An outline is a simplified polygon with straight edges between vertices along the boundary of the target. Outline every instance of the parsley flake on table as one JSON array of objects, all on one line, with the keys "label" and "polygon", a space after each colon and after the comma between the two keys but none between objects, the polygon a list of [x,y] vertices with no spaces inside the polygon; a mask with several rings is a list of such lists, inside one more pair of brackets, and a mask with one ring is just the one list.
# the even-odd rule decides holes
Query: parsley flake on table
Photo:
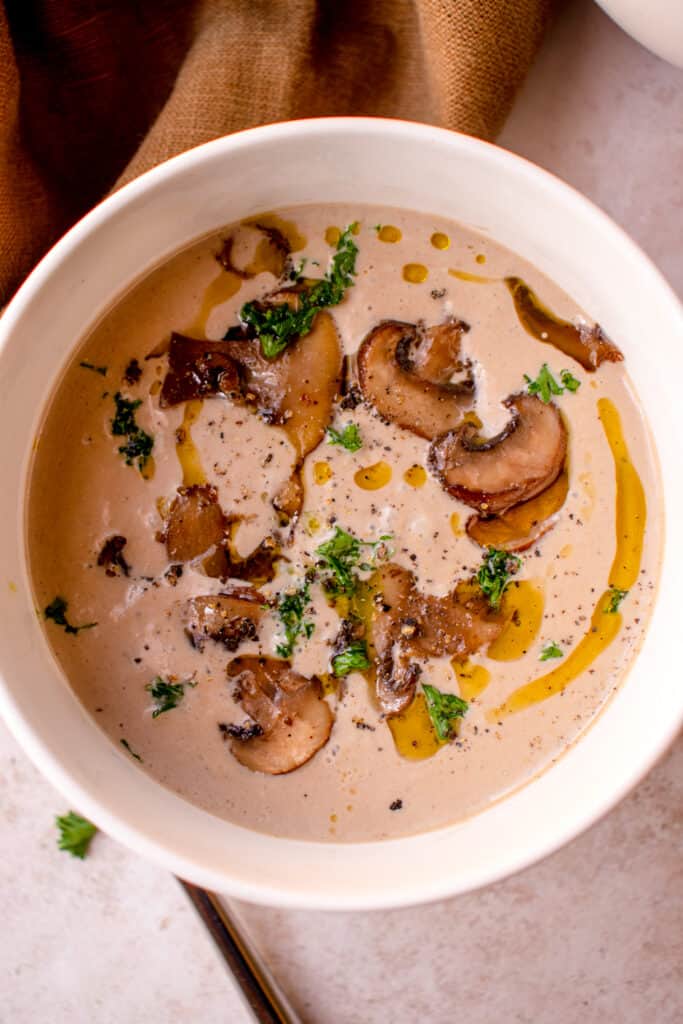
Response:
[{"label": "parsley flake on table", "polygon": [[359,428],[355,423],[350,422],[344,427],[342,431],[338,431],[331,426],[327,428],[328,440],[328,444],[341,446],[350,452],[355,452],[359,450],[363,447],[363,443]]},{"label": "parsley flake on table", "polygon": [[84,859],[87,853],[90,842],[97,831],[97,827],[89,821],[70,810],[65,816],[57,816],[55,821],[60,833],[58,844],[59,849],[63,850],[80,859]]},{"label": "parsley flake on table", "polygon": [[527,392],[531,395],[536,395],[547,405],[550,401],[553,395],[559,396],[566,391],[573,393],[577,391],[581,382],[565,369],[560,372],[560,383],[556,380],[549,368],[547,363],[544,363],[535,380],[525,374],[524,378],[527,384]]},{"label": "parsley flake on table", "polygon": [[152,718],[156,718],[163,713],[176,708],[184,697],[185,686],[195,687],[197,683],[191,679],[178,683],[173,683],[157,675],[153,681],[145,686],[145,690],[150,693],[155,703]]},{"label": "parsley flake on table", "polygon": [[127,438],[127,442],[118,448],[119,453],[124,456],[126,464],[132,466],[137,459],[138,470],[143,471],[151,454],[154,444],[153,437],[137,425],[135,417],[136,410],[142,403],[141,399],[130,400],[122,396],[119,391],[114,396],[116,411],[111,423],[111,428],[113,436],[123,436]]},{"label": "parsley flake on table", "polygon": [[548,644],[543,648],[539,657],[540,662],[564,657],[564,653],[558,645],[553,641]]},{"label": "parsley flake on table", "polygon": [[506,551],[489,547],[482,565],[477,572],[476,579],[481,589],[487,598],[492,609],[496,610],[500,607],[500,602],[512,576],[518,571],[522,563],[519,557]]},{"label": "parsley flake on table", "polygon": [[457,720],[463,717],[469,708],[468,702],[454,694],[441,692],[435,687],[424,683],[422,687],[424,694],[428,712],[438,739],[443,743],[454,738]]},{"label": "parsley flake on table", "polygon": [[348,288],[353,285],[353,278],[356,273],[356,260],[358,248],[352,237],[356,224],[349,225],[341,234],[329,269],[323,278],[310,284],[296,294],[296,309],[286,302],[270,306],[253,301],[242,306],[239,316],[243,324],[253,329],[260,342],[261,352],[266,359],[274,359],[296,338],[311,332],[315,315],[324,309],[337,305],[342,301]]},{"label": "parsley flake on table", "polygon": [[61,596],[57,595],[53,600],[44,610],[44,616],[46,620],[51,620],[57,625],[62,626],[67,634],[77,635],[80,631],[90,629],[98,625],[97,621],[74,626],[67,620],[66,615],[68,608],[68,601]]}]

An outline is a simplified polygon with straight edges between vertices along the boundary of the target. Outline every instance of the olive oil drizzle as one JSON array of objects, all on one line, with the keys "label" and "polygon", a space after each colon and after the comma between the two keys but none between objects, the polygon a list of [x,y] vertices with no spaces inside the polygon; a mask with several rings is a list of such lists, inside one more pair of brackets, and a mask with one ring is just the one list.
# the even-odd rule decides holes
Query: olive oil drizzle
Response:
[{"label": "olive oil drizzle", "polygon": [[186,329],[185,333],[193,337],[197,335],[205,338],[207,322],[212,311],[216,306],[229,300],[241,289],[242,279],[236,272],[229,270],[222,270],[209,284],[205,290],[200,308],[194,320]]},{"label": "olive oil drizzle", "polygon": [[608,612],[613,587],[627,592],[637,581],[640,569],[646,520],[646,499],[641,480],[630,458],[618,412],[610,398],[600,398],[597,404],[599,416],[614,459],[615,467],[616,497],[615,519],[616,549],[608,581],[609,587],[600,595],[592,615],[590,629],[566,659],[552,671],[543,675],[514,691],[503,704],[489,712],[487,717],[494,721],[506,715],[518,712],[561,692],[595,660],[611,643],[619,633],[623,621],[620,611]]},{"label": "olive oil drizzle", "polygon": [[183,421],[176,433],[176,451],[183,473],[183,486],[188,487],[207,483],[198,450],[191,436],[191,427],[198,420],[203,404],[201,398],[185,402]]}]

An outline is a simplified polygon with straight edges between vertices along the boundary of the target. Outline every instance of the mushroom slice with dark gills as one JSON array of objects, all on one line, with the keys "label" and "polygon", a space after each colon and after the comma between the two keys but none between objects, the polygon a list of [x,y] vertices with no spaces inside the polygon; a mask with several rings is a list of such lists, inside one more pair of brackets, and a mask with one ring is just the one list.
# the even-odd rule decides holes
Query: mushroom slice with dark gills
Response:
[{"label": "mushroom slice with dark gills", "polygon": [[[462,424],[464,413],[471,408],[474,396],[474,384],[460,353],[461,336],[470,329],[462,320],[452,320],[426,329],[414,324],[391,321],[382,322],[369,333],[362,343],[357,356],[359,383],[364,396],[382,417],[430,441]],[[454,375],[463,371],[467,374],[462,380],[453,382]]]},{"label": "mushroom slice with dark gills", "polygon": [[480,438],[475,425],[468,423],[436,440],[430,448],[429,465],[446,490],[484,515],[500,514],[520,502],[529,500],[549,487],[559,475],[565,462],[567,447],[567,430],[557,407],[552,403],[545,403],[535,396],[520,394],[509,397],[503,404],[513,412],[509,422],[499,434],[489,439]]},{"label": "mushroom slice with dark gills", "polygon": [[546,308],[530,287],[518,277],[506,277],[505,283],[512,297],[519,320],[526,331],[540,342],[551,345],[560,351],[574,359],[588,372],[594,372],[604,361],[618,362],[623,360],[623,355],[616,345],[606,336],[599,325],[576,324],[559,318]]},{"label": "mushroom slice with dark gills", "polygon": [[289,662],[271,658],[246,656],[233,659],[227,666],[228,679],[235,684],[234,696],[250,720],[246,725],[229,725],[221,728],[225,737],[230,738],[232,753],[241,764],[250,769],[268,774],[281,774],[293,771],[308,761],[328,740],[335,718],[323,697],[320,681],[315,677],[307,678],[292,670]]},{"label": "mushroom slice with dark gills", "polygon": [[168,355],[168,370],[161,390],[159,402],[162,408],[190,400],[202,398],[212,395],[222,395],[226,397],[238,397],[241,391],[238,367],[230,355],[230,343],[225,341],[209,341],[190,338],[174,332],[171,337]]},{"label": "mushroom slice with dark gills", "polygon": [[452,592],[442,597],[423,594],[417,589],[413,573],[394,563],[389,563],[377,571],[371,583],[375,594],[372,627],[372,644],[375,655],[377,700],[386,715],[398,714],[411,703],[422,668],[418,659],[448,655],[466,656],[486,646],[500,634],[504,624],[502,616],[493,613],[480,589],[467,583],[459,583]]},{"label": "mushroom slice with dark gills", "polygon": [[157,538],[166,544],[169,560],[173,562],[189,562],[201,559],[201,567],[208,576],[224,579],[234,578],[259,583],[271,580],[275,574],[275,562],[280,555],[278,546],[273,538],[267,537],[248,557],[240,558],[233,553],[231,545],[231,532],[239,518],[226,515],[219,504],[216,488],[210,485],[196,485],[189,487],[180,487],[165,517],[164,529]]},{"label": "mushroom slice with dark gills", "polygon": [[258,640],[258,625],[267,607],[267,600],[257,589],[235,585],[230,587],[218,594],[197,596],[187,602],[185,632],[193,646],[201,652],[204,648],[206,641],[211,640],[222,645],[230,652],[235,652],[244,640]]}]

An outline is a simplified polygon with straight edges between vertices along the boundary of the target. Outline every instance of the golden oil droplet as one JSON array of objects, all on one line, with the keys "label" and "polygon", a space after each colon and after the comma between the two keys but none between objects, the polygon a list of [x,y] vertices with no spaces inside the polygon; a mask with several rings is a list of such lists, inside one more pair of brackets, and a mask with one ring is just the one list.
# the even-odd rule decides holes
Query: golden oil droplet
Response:
[{"label": "golden oil droplet", "polygon": [[434,756],[443,745],[435,733],[427,707],[424,695],[419,693],[406,710],[387,719],[387,723],[391,732],[397,752],[402,756],[411,760],[418,760]]},{"label": "golden oil droplet", "polygon": [[330,226],[325,230],[324,238],[328,245],[336,247],[341,237],[341,230],[335,226]]},{"label": "golden oil droplet", "polygon": [[149,456],[145,459],[144,463],[140,469],[141,476],[148,481],[154,478],[156,466],[153,456]]},{"label": "golden oil droplet", "polygon": [[336,823],[338,819],[337,815],[333,813],[333,814],[330,815],[330,822],[335,823]]},{"label": "golden oil droplet", "polygon": [[447,234],[440,232],[434,232],[432,235],[430,240],[433,247],[440,250],[447,250],[450,246],[450,239]]},{"label": "golden oil droplet", "polygon": [[355,483],[362,489],[367,490],[374,490],[379,489],[387,485],[391,479],[392,473],[391,468],[384,460],[370,466],[359,469],[354,476]]},{"label": "golden oil droplet", "polygon": [[472,663],[468,658],[463,662],[453,658],[451,665],[458,681],[460,695],[464,700],[471,701],[480,695],[490,682],[491,674],[484,666]]},{"label": "golden oil droplet", "polygon": [[463,536],[463,530],[460,524],[460,517],[458,513],[453,513],[450,518],[450,524],[453,534],[457,537]]},{"label": "golden oil droplet", "polygon": [[486,257],[484,254],[480,253],[476,255],[475,259],[477,263],[481,265],[482,264],[486,263]]},{"label": "golden oil droplet", "polygon": [[500,635],[489,645],[487,656],[496,661],[512,661],[522,657],[534,641],[540,628],[543,616],[544,602],[543,592],[529,580],[512,581],[505,591],[501,604],[501,612],[506,621]]},{"label": "golden oil droplet", "polygon": [[152,384],[150,388],[150,392],[149,392],[151,396],[156,396],[161,389],[162,385],[162,380],[158,379],[152,382]]},{"label": "golden oil droplet", "polygon": [[322,485],[329,481],[333,474],[330,465],[326,462],[316,462],[313,467],[313,475],[315,483]]},{"label": "golden oil droplet", "polygon": [[191,427],[197,421],[204,403],[200,398],[185,403],[183,421],[176,433],[176,451],[183,474],[183,485],[187,487],[206,484],[206,478],[202,466],[200,456],[191,436]]},{"label": "golden oil droplet", "polygon": [[318,678],[320,679],[324,695],[333,694],[337,692],[339,680],[329,673],[319,673]]},{"label": "golden oil droplet", "polygon": [[427,267],[421,264],[414,263],[404,264],[402,275],[404,280],[410,283],[418,284],[426,281],[428,277],[429,272]]},{"label": "golden oil droplet", "polygon": [[396,227],[392,225],[382,225],[377,232],[377,236],[380,241],[387,243],[398,243],[402,238],[402,232]]},{"label": "golden oil droplet", "polygon": [[404,475],[404,479],[412,488],[421,488],[425,483],[427,478],[427,474],[425,470],[422,466],[415,464],[405,471]]},{"label": "golden oil droplet", "polygon": [[449,268],[448,274],[460,280],[472,283],[491,283],[496,279],[479,275],[453,268]]},{"label": "golden oil droplet", "polygon": [[316,517],[311,515],[308,519],[307,524],[307,532],[312,535],[318,532],[321,525],[319,519]]},{"label": "golden oil droplet", "polygon": [[351,234],[355,236],[359,235],[361,225],[359,220],[353,222],[350,228]]},{"label": "golden oil droplet", "polygon": [[559,557],[563,559],[567,558],[571,555],[573,548],[571,544],[567,544],[562,547],[558,553]]}]

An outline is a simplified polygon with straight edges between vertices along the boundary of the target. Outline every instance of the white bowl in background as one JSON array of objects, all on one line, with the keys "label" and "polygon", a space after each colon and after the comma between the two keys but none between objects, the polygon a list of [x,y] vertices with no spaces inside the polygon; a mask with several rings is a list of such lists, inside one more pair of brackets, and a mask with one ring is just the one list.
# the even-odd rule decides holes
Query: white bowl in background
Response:
[{"label": "white bowl in background", "polygon": [[682,448],[683,313],[675,296],[650,261],[602,212],[566,185],[524,160],[473,138],[414,123],[346,118],[287,123],[249,130],[194,149],[145,174],[94,209],[52,249],[22,287],[0,320],[0,712],[30,757],[73,806],[122,843],[186,879],[237,898],[285,906],[338,909],[396,906],[448,896],[489,883],[528,865],[577,835],[619,800],[667,747],[683,719],[683,694],[678,671],[682,625],[679,575],[683,560],[683,530],[668,530],[658,601],[639,656],[620,689],[588,732],[550,769],[523,788],[478,815],[444,829],[412,837],[358,844],[316,843],[277,838],[233,825],[193,806],[144,773],[106,737],[75,697],[50,651],[32,603],[25,556],[24,499],[31,448],[45,402],[77,342],[105,308],[148,268],[198,237],[257,211],[317,201],[387,204],[460,220],[516,251],[550,276],[617,339],[648,416],[661,464],[663,501],[670,522],[683,505]]},{"label": "white bowl in background", "polygon": [[604,10],[623,30],[656,55],[678,67],[683,69],[683,0],[602,0],[596,1]]}]

